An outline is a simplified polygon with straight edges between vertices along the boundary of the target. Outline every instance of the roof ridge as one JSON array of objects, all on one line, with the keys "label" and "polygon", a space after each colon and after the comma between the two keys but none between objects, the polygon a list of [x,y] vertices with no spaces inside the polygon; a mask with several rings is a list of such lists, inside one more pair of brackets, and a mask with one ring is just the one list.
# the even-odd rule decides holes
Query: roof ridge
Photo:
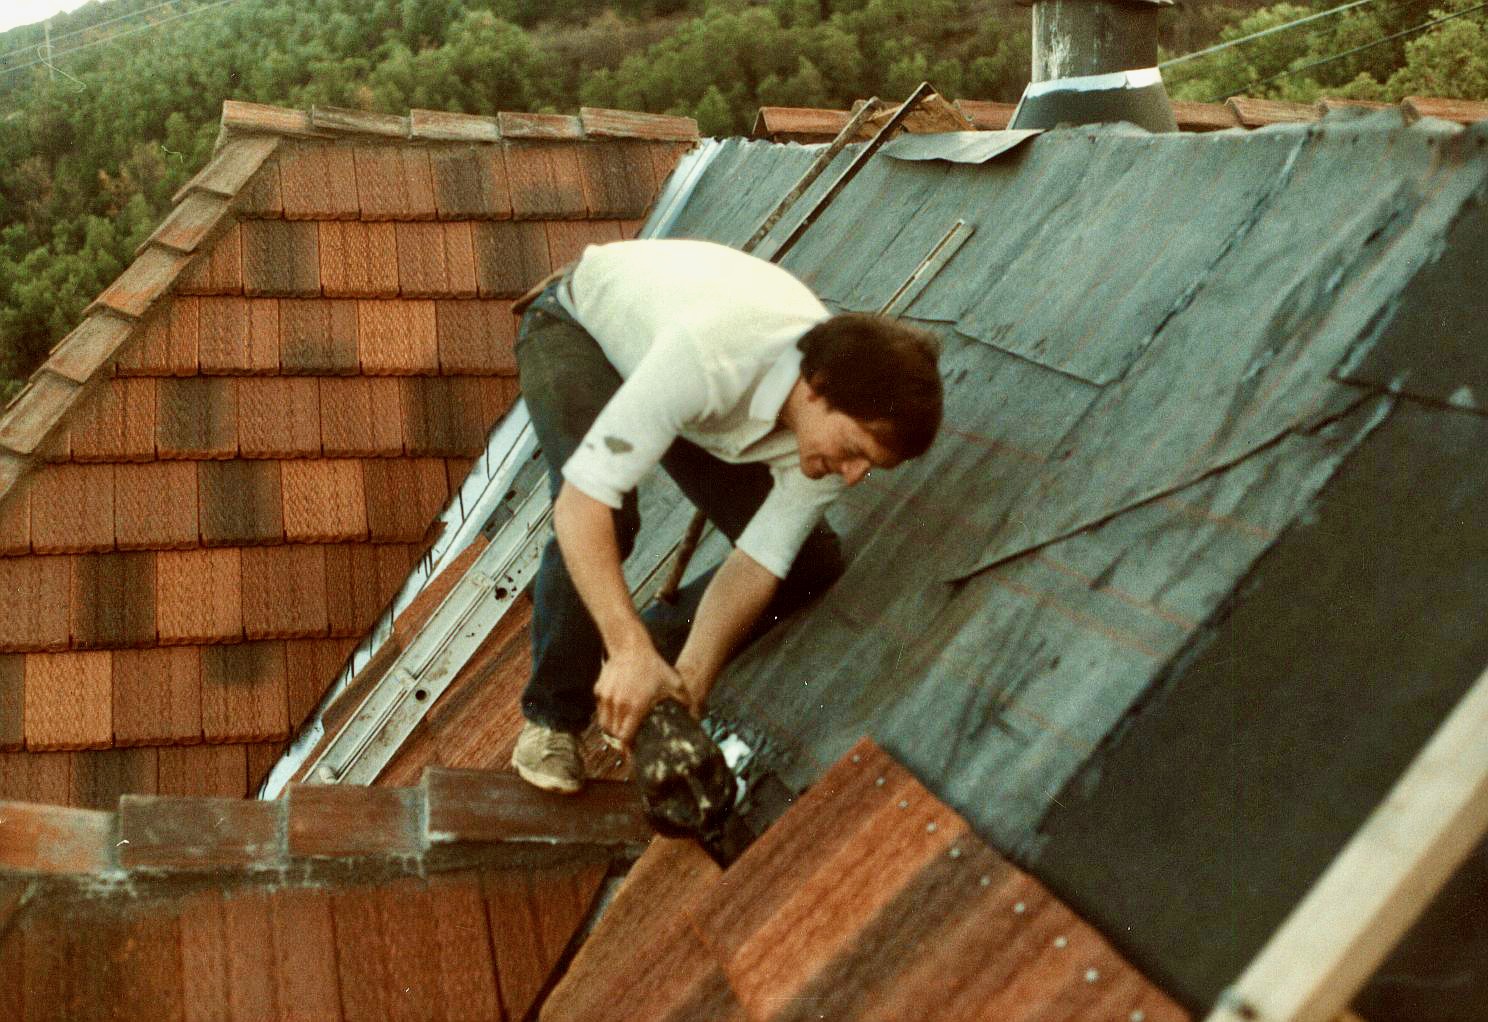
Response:
[{"label": "roof ridge", "polygon": [[450,861],[450,849],[509,844],[606,847],[627,856],[646,844],[652,836],[641,815],[639,792],[627,782],[595,781],[577,796],[558,796],[537,790],[506,771],[427,768],[419,786],[406,788],[292,784],[284,798],[270,801],[194,796],[122,795],[114,812],[0,800],[0,875],[85,877],[277,870],[292,866],[396,859],[435,868]]}]

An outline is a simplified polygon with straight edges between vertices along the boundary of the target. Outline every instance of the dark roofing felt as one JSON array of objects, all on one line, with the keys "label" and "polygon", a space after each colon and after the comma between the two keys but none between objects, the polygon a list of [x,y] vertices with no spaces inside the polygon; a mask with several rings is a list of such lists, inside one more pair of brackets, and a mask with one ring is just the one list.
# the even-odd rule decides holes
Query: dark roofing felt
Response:
[{"label": "dark roofing felt", "polygon": [[[999,847],[1027,863],[1189,1004],[1204,1007],[1234,978],[1488,659],[1478,624],[1486,615],[1477,448],[1486,344],[1469,268],[1480,264],[1488,130],[1348,111],[1314,124],[1162,138],[1117,128],[1054,131],[980,167],[875,159],[784,260],[837,308],[877,310],[958,219],[977,231],[907,310],[946,338],[947,428],[925,459],[870,478],[832,509],[852,556],[847,576],[818,604],[744,653],[718,687],[713,713],[764,745],[763,758],[797,789],[809,785],[866,730]],[[729,141],[718,146],[670,233],[742,244],[810,158],[811,150]],[[1250,603],[1254,620],[1188,700],[1183,681]],[[1485,971],[1448,954],[1415,981],[1484,983]],[[1468,1017],[1456,991],[1447,1006],[1391,1002],[1392,1018]],[[1296,573],[1269,573],[1286,549],[1298,550]],[[1142,726],[1155,705],[1179,727]],[[1355,527],[1341,534],[1321,528],[1333,515]],[[1417,525],[1442,520],[1440,539]],[[1331,767],[1306,753],[1326,747]]]}]

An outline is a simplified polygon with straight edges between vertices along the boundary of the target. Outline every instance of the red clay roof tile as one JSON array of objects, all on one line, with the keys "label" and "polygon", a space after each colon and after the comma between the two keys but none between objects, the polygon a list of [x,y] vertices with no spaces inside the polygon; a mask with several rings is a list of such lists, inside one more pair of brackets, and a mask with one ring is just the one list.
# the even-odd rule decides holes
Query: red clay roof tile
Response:
[{"label": "red clay roof tile", "polygon": [[268,159],[239,192],[233,203],[233,210],[242,217],[263,218],[279,218],[283,216],[283,194],[279,162],[277,158]]},{"label": "red clay roof tile", "polygon": [[444,456],[475,455],[484,449],[489,424],[483,413],[483,394],[478,377],[455,376],[451,377],[413,377],[402,380],[402,414],[405,446],[409,455]]},{"label": "red clay roof tile", "polygon": [[288,736],[284,643],[279,642],[249,643],[201,647],[202,713],[204,738],[208,743],[282,740]]},{"label": "red clay roof tile", "polygon": [[1315,105],[1320,115],[1326,116],[1331,113],[1347,110],[1375,110],[1396,108],[1394,104],[1384,102],[1355,99],[1346,99],[1334,97],[1322,97],[1316,101]]},{"label": "red clay roof tile", "polygon": [[356,377],[345,379],[321,379],[317,381],[320,393],[322,448],[325,455],[333,457],[381,456],[401,454],[403,450],[399,381],[395,379]]},{"label": "red clay roof tile", "polygon": [[1226,104],[1244,126],[1252,128],[1274,123],[1293,122],[1309,122],[1318,119],[1318,112],[1312,104],[1239,97],[1230,97]]},{"label": "red clay roof tile", "polygon": [[[372,562],[371,547],[366,545],[331,545],[326,548],[327,599],[329,631],[332,636],[361,636],[376,618],[379,608],[371,606],[371,600],[356,591],[356,565]],[[292,725],[298,708],[311,708],[320,699],[330,675],[328,670],[324,679],[319,679],[322,665],[311,661],[314,641],[289,644],[289,700]]]},{"label": "red clay roof tile", "polygon": [[211,643],[238,641],[243,635],[241,550],[234,548],[221,549],[203,548],[184,551],[162,551],[157,556],[158,588],[158,623],[159,641],[162,645]]},{"label": "red clay roof tile", "polygon": [[196,377],[183,379],[160,379],[157,385],[157,413],[156,449],[160,458],[222,459],[235,457],[238,449],[237,380],[220,377]]},{"label": "red clay roof tile", "polygon": [[233,198],[247,183],[279,145],[278,137],[237,137],[227,141],[205,166],[173,196],[172,201],[177,204],[194,191],[208,192],[225,198]]},{"label": "red clay roof tile", "polygon": [[6,824],[0,828],[0,867],[42,873],[98,873],[111,869],[114,819],[110,813],[7,801],[0,808],[0,815]]},{"label": "red clay roof tile", "polygon": [[73,754],[68,752],[45,753],[30,751],[19,753],[0,753],[0,797],[22,801],[60,805],[67,804],[70,793],[70,782]]},{"label": "red clay roof tile", "polygon": [[228,935],[220,890],[203,889],[181,899],[179,920],[182,1002],[197,1014],[186,1022],[215,1022],[229,1015],[232,1003],[228,972]]},{"label": "red clay roof tile", "polygon": [[27,473],[32,467],[32,461],[24,456],[0,449],[0,493],[6,492],[20,481],[21,477]]},{"label": "red clay roof tile", "polygon": [[638,237],[646,221],[642,219],[619,220],[621,236],[625,240],[631,240]]},{"label": "red clay roof tile", "polygon": [[111,314],[98,313],[87,317],[54,348],[46,363],[46,367],[66,378],[80,384],[88,382],[102,367],[109,363],[129,337],[133,328],[129,322]]},{"label": "red clay roof tile", "polygon": [[260,790],[268,774],[283,755],[288,746],[288,741],[283,740],[275,742],[254,743],[247,746],[248,780],[248,797],[254,797]]},{"label": "red clay roof tile", "polygon": [[516,112],[502,112],[496,114],[502,138],[524,138],[558,140],[573,140],[583,138],[583,127],[579,117],[570,115]]},{"label": "red clay roof tile", "polygon": [[113,725],[115,746],[192,744],[201,740],[201,714],[200,653],[194,648],[116,650],[113,659]]},{"label": "red clay roof tile", "polygon": [[[356,638],[336,638],[320,640],[291,640],[286,642],[288,711],[291,728],[299,727],[319,702],[333,679],[357,644]],[[333,634],[340,631],[337,626],[349,601],[339,598],[348,591],[350,557],[346,548],[335,547],[327,549],[328,575]],[[335,582],[329,581],[333,570],[338,575]],[[333,559],[338,563],[333,569],[330,563]]]},{"label": "red clay roof tile", "polygon": [[484,145],[460,148],[442,148],[431,152],[435,202],[438,217],[443,220],[466,220],[509,219],[512,214],[511,201],[501,149],[496,146]]},{"label": "red clay roof tile", "polygon": [[287,791],[288,851],[292,857],[346,857],[389,854],[420,854],[423,850],[420,792],[415,789],[379,788],[364,789],[334,785],[311,785],[293,784]]},{"label": "red clay roof tile", "polygon": [[594,221],[554,221],[546,224],[552,261],[556,267],[578,259],[585,247],[591,244],[601,244],[621,240],[623,235],[618,222],[613,220],[598,220]]},{"label": "red clay roof tile", "polygon": [[420,109],[412,109],[410,113],[410,136],[415,139],[441,141],[495,142],[500,136],[497,119],[493,117]]},{"label": "red clay roof tile", "polygon": [[654,176],[649,145],[645,143],[605,142],[587,144],[576,148],[582,172],[582,178],[589,214],[594,217],[621,218],[640,216],[648,208],[655,194]]},{"label": "red clay roof tile", "polygon": [[960,100],[954,104],[967,119],[979,130],[1004,130],[1008,127],[1013,113],[1016,109],[1016,104],[990,101]]},{"label": "red clay roof tile", "polygon": [[467,477],[470,471],[479,459],[471,456],[471,458],[444,458],[450,494],[455,494]]},{"label": "red clay roof tile", "polygon": [[196,546],[199,540],[197,466],[189,462],[156,462],[139,465],[117,466],[115,472],[115,523],[116,545],[120,550],[143,549],[182,549]]},{"label": "red clay roof tile", "polygon": [[354,459],[288,460],[283,465],[284,518],[286,537],[290,542],[322,543],[366,540],[367,534],[366,505],[363,487],[362,463]]},{"label": "red clay roof tile", "polygon": [[650,147],[653,169],[659,193],[661,187],[680,161],[683,155],[693,148],[690,144],[676,144],[671,146],[661,145],[654,145]]},{"label": "red clay roof tile", "polygon": [[320,253],[323,290],[327,297],[363,298],[395,297],[398,293],[398,255],[395,226],[391,223],[327,222],[320,225]]},{"label": "red clay roof tile", "polygon": [[218,196],[197,192],[188,196],[176,206],[150,237],[137,249],[137,253],[152,243],[183,253],[194,253],[213,231],[228,210],[228,201]]},{"label": "red clay roof tile", "polygon": [[438,373],[438,354],[434,304],[430,301],[359,301],[357,305],[358,337],[362,371],[368,374],[404,375]]},{"label": "red clay roof tile", "polygon": [[[278,802],[139,796],[125,796],[120,800],[118,814],[119,837],[118,858],[124,868],[212,869],[274,862],[282,806]],[[235,943],[251,940],[251,935],[238,930]]]},{"label": "red clay roof tile", "polygon": [[50,439],[61,432],[65,443],[65,431],[55,429],[66,414],[82,397],[82,389],[78,384],[43,369],[38,372],[8,407],[0,421],[0,444],[19,454],[32,455],[42,450]]},{"label": "red clay roof tile", "polygon": [[351,561],[352,599],[355,615],[370,623],[378,616],[401,588],[417,556],[418,546],[393,543],[352,547]]},{"label": "red clay roof tile", "polygon": [[851,118],[847,111],[797,107],[767,107],[759,108],[751,132],[752,136],[782,142],[792,141],[805,142],[829,141],[839,133]]},{"label": "red clay roof tile", "polygon": [[578,795],[557,796],[535,789],[512,773],[458,770],[430,766],[424,773],[423,782],[428,801],[426,825],[429,841],[435,845],[474,841],[533,840],[599,844],[647,844],[654,835],[642,815],[639,790],[627,782],[599,781],[589,783]]},{"label": "red clay roof tile", "polygon": [[587,107],[581,107],[579,115],[585,134],[591,137],[637,138],[674,141],[693,140],[698,137],[697,120],[688,117]]},{"label": "red clay roof tile", "polygon": [[25,657],[18,654],[0,655],[0,752],[11,752],[21,749],[24,743]]},{"label": "red clay roof tile", "polygon": [[544,223],[529,221],[505,221],[473,224],[478,291],[481,297],[518,298],[529,288],[553,270]]},{"label": "red clay roof tile", "polygon": [[1242,126],[1234,109],[1224,103],[1206,103],[1179,101],[1174,101],[1172,105],[1174,116],[1180,130],[1187,131],[1200,131],[1221,130]]},{"label": "red clay roof tile", "polygon": [[139,461],[153,459],[156,453],[155,438],[156,431],[157,381],[152,378],[117,378],[101,383],[69,418],[71,454],[75,461]]},{"label": "red clay roof tile", "polygon": [[518,219],[549,219],[582,218],[588,214],[583,188],[583,176],[574,147],[537,142],[514,142],[507,145],[504,152],[514,213]]},{"label": "red clay roof tile", "polygon": [[315,105],[310,109],[312,127],[329,133],[373,135],[401,139],[409,136],[409,119],[405,116],[340,107]]},{"label": "red clay roof tile", "polygon": [[110,648],[154,645],[156,641],[156,597],[157,587],[156,554],[152,552],[83,555],[72,558],[70,627],[73,647],[78,648]]},{"label": "red clay roof tile", "polygon": [[198,372],[199,318],[199,298],[183,296],[162,303],[141,327],[132,342],[121,349],[117,371],[129,375],[161,375],[194,376]]},{"label": "red clay roof tile", "polygon": [[277,995],[283,1014],[310,1019],[341,1019],[341,999],[336,962],[336,944],[329,892],[307,888],[280,888],[271,894],[274,960],[277,976]]},{"label": "red clay roof tile", "polygon": [[73,753],[69,801],[71,806],[112,812],[123,794],[156,794],[158,779],[158,762],[157,749],[150,747],[118,748]]},{"label": "red clay roof tile", "polygon": [[389,1017],[414,1017],[428,1006],[438,1004],[441,992],[439,974],[440,963],[433,905],[424,882],[420,879],[410,878],[381,886],[376,893],[387,965]]},{"label": "red clay roof tile", "polygon": [[448,495],[443,462],[436,458],[371,459],[364,463],[364,485],[368,500],[368,522],[371,542],[413,542],[421,539],[432,521],[444,508]]},{"label": "red clay roof tile", "polygon": [[280,458],[319,457],[321,435],[318,380],[308,377],[267,377],[238,381],[238,447],[244,458],[270,457]]},{"label": "red clay roof tile", "polygon": [[38,553],[58,553],[112,549],[114,541],[114,465],[51,465],[38,470],[34,477],[31,492],[31,519],[32,549]]},{"label": "red clay roof tile", "polygon": [[39,751],[61,749],[106,748],[112,744],[111,653],[106,651],[32,654],[25,659],[25,728],[27,749]]},{"label": "red clay roof tile", "polygon": [[393,1018],[389,1001],[389,965],[381,937],[382,931],[375,888],[355,888],[335,891],[332,895],[333,925],[336,932],[347,936],[336,944],[337,967],[340,980],[342,1009],[346,1018],[365,1019]]},{"label": "red clay roof tile", "polygon": [[366,220],[433,220],[436,214],[433,181],[428,151],[417,147],[386,146],[360,147],[355,150],[356,192],[360,202],[361,217]]},{"label": "red clay roof tile", "polygon": [[320,220],[357,219],[358,213],[355,190],[355,172],[352,151],[344,147],[321,144],[283,146],[278,153],[279,175],[282,191],[284,217],[289,220]]},{"label": "red clay roof tile", "polygon": [[243,289],[241,226],[235,223],[197,255],[178,279],[177,294],[241,294]]},{"label": "red clay roof tile", "polygon": [[490,926],[479,885],[465,878],[435,876],[429,878],[430,917],[435,923],[440,959],[438,967],[431,971],[442,981],[444,1002],[452,1008],[467,1010],[472,1018],[497,1018],[501,1014],[497,975],[490,938]]},{"label": "red clay roof tile", "polygon": [[359,369],[357,303],[347,300],[307,300],[285,299],[280,304],[280,360],[283,371],[287,373],[332,374],[355,374]]},{"label": "red clay roof tile", "polygon": [[125,316],[137,319],[143,317],[157,300],[173,285],[191,257],[152,244],[138,255],[111,286],[87,308],[85,315],[101,308],[108,308]]},{"label": "red clay roof tile", "polygon": [[444,374],[514,374],[516,370],[514,350],[516,320],[511,311],[512,302],[507,301],[443,301],[435,303],[440,369]]},{"label": "red clay roof tile", "polygon": [[245,132],[254,132],[281,135],[315,135],[309,113],[300,110],[230,99],[223,102],[221,126]]},{"label": "red clay roof tile", "polygon": [[0,650],[65,650],[69,647],[70,635],[68,617],[71,558],[59,556],[49,557],[0,558]]},{"label": "red clay roof tile", "polygon": [[398,223],[396,229],[400,293],[406,297],[473,297],[476,292],[475,269],[470,227],[469,223]]},{"label": "red clay roof tile", "polygon": [[250,220],[241,224],[243,259],[244,291],[250,296],[314,297],[320,293],[320,274],[318,244],[318,225],[313,222]]},{"label": "red clay roof tile", "polygon": [[0,500],[0,557],[29,553],[31,548],[30,531],[30,487],[26,482],[12,488]]},{"label": "red clay roof tile", "polygon": [[199,361],[201,372],[208,374],[252,374],[273,373],[279,371],[279,301],[275,299],[252,299],[224,296],[201,298],[199,306]]},{"label": "red clay roof tile", "polygon": [[275,461],[232,460],[223,462],[207,462],[199,464],[200,527],[203,544],[212,546],[283,542],[284,533],[280,462]]},{"label": "red clay roof tile", "polygon": [[[243,549],[242,557],[243,622],[247,639],[324,636],[328,631],[326,570],[324,548],[317,546],[286,545]],[[273,736],[243,736],[264,739]]]},{"label": "red clay roof tile", "polygon": [[1430,117],[1453,121],[1463,124],[1471,124],[1488,118],[1488,102],[1473,100],[1412,96],[1403,100],[1402,105],[1408,119],[1414,120],[1426,117]]},{"label": "red clay roof tile", "polygon": [[160,748],[158,793],[163,796],[215,797],[242,798],[247,791],[247,746],[240,744],[173,746]]}]

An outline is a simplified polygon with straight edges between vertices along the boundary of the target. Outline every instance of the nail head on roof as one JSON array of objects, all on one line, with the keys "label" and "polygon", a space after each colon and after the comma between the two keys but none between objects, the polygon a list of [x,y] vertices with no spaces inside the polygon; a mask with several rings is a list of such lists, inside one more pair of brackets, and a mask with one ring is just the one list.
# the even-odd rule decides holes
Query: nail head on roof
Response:
[{"label": "nail head on roof", "polygon": [[926,829],[927,833],[935,833],[938,828],[938,824],[933,821],[927,824]]},{"label": "nail head on roof", "polygon": [[1013,910],[1015,914],[1022,914],[1026,912],[1026,902],[1019,901],[1014,906]]},{"label": "nail head on roof", "polygon": [[1061,949],[1068,947],[1068,939],[1063,936],[1059,936],[1054,941],[1054,947]]},{"label": "nail head on roof", "polygon": [[1100,977],[1099,971],[1094,968],[1088,968],[1084,975],[1085,981],[1088,983],[1095,983]]},{"label": "nail head on roof", "polygon": [[901,799],[898,803],[898,808],[903,809],[907,809],[909,804],[907,800]]}]

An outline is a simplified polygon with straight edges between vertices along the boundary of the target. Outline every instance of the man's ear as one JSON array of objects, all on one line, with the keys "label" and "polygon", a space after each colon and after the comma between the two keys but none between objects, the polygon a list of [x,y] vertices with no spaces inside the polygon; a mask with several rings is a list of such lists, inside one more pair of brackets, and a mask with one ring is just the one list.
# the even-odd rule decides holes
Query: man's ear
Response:
[{"label": "man's ear", "polygon": [[821,400],[825,401],[825,397],[821,391],[826,382],[826,374],[824,370],[819,369],[808,375],[803,374],[803,379],[807,388],[807,397],[809,401]]}]

